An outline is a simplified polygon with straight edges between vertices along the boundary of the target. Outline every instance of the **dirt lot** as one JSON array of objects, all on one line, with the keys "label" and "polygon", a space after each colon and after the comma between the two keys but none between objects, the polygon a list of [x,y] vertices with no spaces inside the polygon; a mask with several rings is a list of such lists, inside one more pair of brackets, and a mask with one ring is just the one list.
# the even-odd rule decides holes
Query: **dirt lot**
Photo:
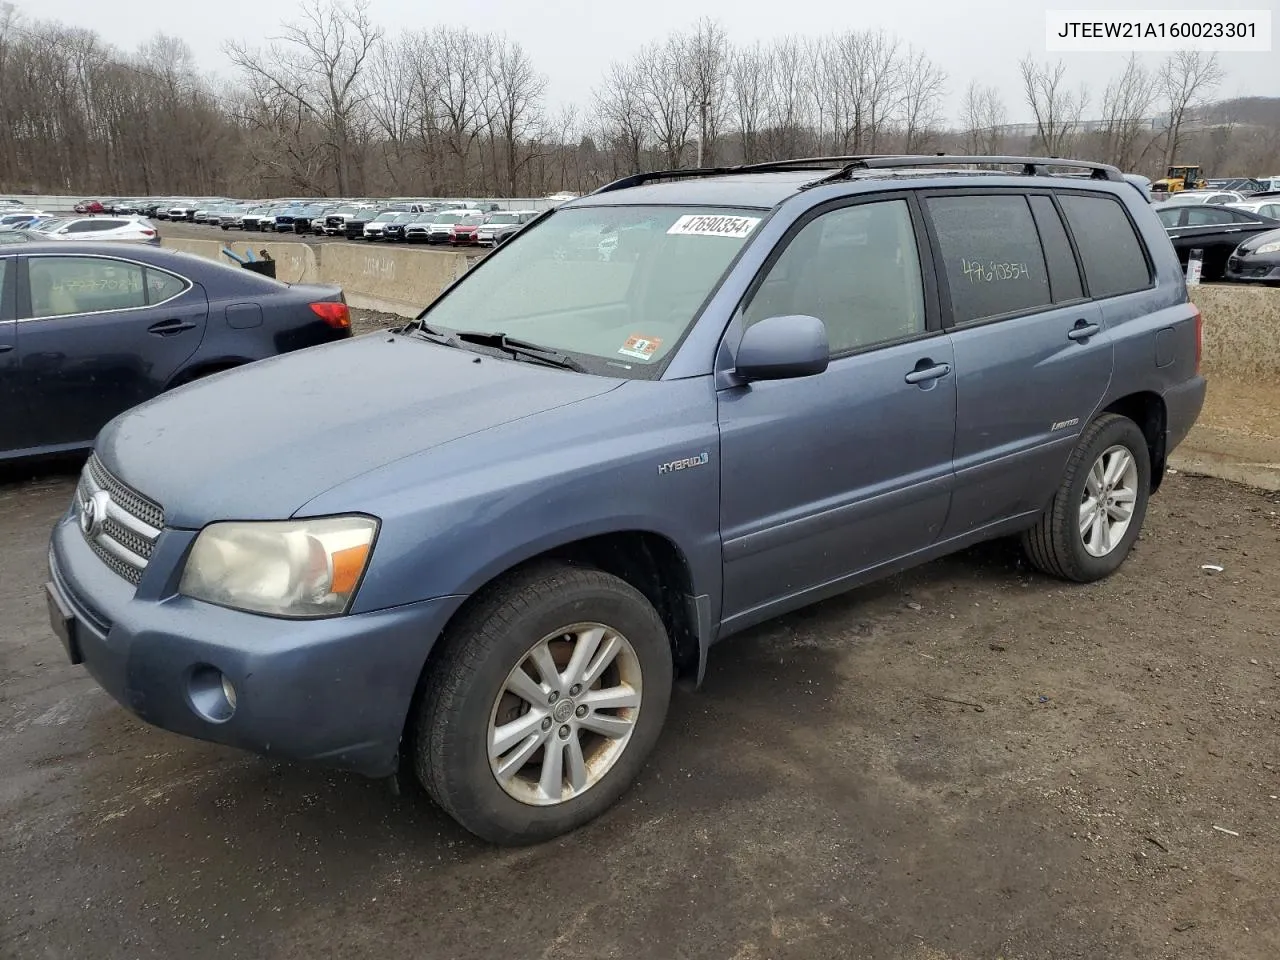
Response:
[{"label": "dirt lot", "polygon": [[1272,960],[1280,954],[1280,655],[1277,651],[1280,499],[1214,480],[1173,475],[1153,505],[1146,534],[1123,571],[1100,586],[1066,586],[1026,572],[1008,545],[989,545],[765,626],[717,650],[704,692],[678,694],[658,753],[623,804],[580,833],[534,849],[498,850],[474,842],[423,800],[356,777],[274,763],[148,728],[119,709],[63,656],[47,629],[40,591],[48,527],[69,501],[75,467],[0,485],[0,911],[0,956],[7,958],[539,958],[901,958],[907,960],[1214,958]]}]

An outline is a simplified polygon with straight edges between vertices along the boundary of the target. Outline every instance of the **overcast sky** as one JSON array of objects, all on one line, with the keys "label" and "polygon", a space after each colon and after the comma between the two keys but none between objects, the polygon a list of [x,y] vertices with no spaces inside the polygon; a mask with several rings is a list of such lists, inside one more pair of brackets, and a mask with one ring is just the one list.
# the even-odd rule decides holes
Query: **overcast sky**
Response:
[{"label": "overcast sky", "polygon": [[[734,43],[748,43],[790,33],[816,36],[856,28],[883,28],[924,51],[945,70],[949,78],[948,119],[955,121],[963,88],[972,77],[1003,90],[1011,123],[1031,119],[1018,91],[1017,61],[1029,51],[1042,58],[1058,58],[1044,52],[1045,9],[1109,6],[1102,2],[1017,2],[1013,0],[889,0],[872,4],[825,0],[643,0],[639,3],[604,0],[472,0],[443,4],[406,0],[371,0],[371,14],[389,33],[447,23],[483,31],[500,30],[522,43],[548,78],[551,105],[571,101],[585,105],[609,61],[625,59],[645,43],[707,16],[720,20]],[[162,0],[14,0],[25,16],[55,19],[92,29],[110,42],[131,49],[158,31],[186,39],[203,68],[227,78],[234,76],[221,48],[225,40],[261,41],[298,10],[297,0],[209,0],[186,3]],[[1228,75],[1219,95],[1280,95],[1280,47],[1269,53],[1219,54]],[[1074,81],[1088,83],[1093,94],[1090,117],[1108,78],[1124,60],[1121,54],[1063,54]],[[1182,3],[1164,0],[1165,8],[1276,9],[1277,0]],[[1132,0],[1125,7],[1151,6]]]}]

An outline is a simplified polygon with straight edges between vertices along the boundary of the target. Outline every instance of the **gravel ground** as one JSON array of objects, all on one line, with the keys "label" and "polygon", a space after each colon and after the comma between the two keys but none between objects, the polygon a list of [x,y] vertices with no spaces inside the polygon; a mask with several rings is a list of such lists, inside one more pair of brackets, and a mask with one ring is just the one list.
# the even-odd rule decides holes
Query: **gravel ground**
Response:
[{"label": "gravel ground", "polygon": [[1028,572],[1007,543],[987,545],[762,626],[716,650],[703,692],[677,694],[659,749],[634,789],[604,818],[571,836],[528,850],[493,849],[470,839],[419,795],[393,795],[386,784],[309,767],[284,765],[148,728],[117,707],[63,656],[46,625],[41,591],[48,528],[70,500],[75,466],[0,486],[0,871],[0,956],[7,958],[503,958],[629,958],[992,960],[1135,958],[1271,960],[1280,955],[1280,655],[1277,651],[1280,498],[1215,480],[1172,475],[1154,502],[1137,551],[1116,577],[1092,586],[1065,585]]}]

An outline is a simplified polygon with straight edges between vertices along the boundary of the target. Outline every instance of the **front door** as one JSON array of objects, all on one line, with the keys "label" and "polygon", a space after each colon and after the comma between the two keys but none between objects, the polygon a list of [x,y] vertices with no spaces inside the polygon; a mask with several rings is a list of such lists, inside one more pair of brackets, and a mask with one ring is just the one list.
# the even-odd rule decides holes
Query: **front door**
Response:
[{"label": "front door", "polygon": [[173,274],[123,258],[59,255],[25,257],[26,283],[19,298],[18,349],[34,447],[87,445],[105,423],[118,414],[159,393],[197,348],[204,332],[208,307],[203,289]]},{"label": "front door", "polygon": [[922,281],[923,246],[917,242],[916,215],[905,196],[840,206],[817,214],[792,233],[763,275],[740,318],[743,328],[771,316],[810,315],[825,321],[833,359],[825,372],[811,377],[726,387],[717,395],[721,443],[721,524],[724,564],[723,619],[732,630],[845,588],[860,574],[930,546],[940,533],[949,505],[956,402],[956,383],[950,338],[939,330],[933,294]]}]

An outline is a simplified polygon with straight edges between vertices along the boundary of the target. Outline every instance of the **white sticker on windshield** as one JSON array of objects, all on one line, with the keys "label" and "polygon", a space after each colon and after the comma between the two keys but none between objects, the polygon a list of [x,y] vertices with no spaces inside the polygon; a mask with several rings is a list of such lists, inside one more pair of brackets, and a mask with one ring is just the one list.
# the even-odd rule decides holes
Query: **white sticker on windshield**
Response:
[{"label": "white sticker on windshield", "polygon": [[668,235],[705,236],[716,236],[740,239],[746,238],[760,221],[759,217],[750,217],[715,215],[686,215],[680,217],[667,231]]}]

